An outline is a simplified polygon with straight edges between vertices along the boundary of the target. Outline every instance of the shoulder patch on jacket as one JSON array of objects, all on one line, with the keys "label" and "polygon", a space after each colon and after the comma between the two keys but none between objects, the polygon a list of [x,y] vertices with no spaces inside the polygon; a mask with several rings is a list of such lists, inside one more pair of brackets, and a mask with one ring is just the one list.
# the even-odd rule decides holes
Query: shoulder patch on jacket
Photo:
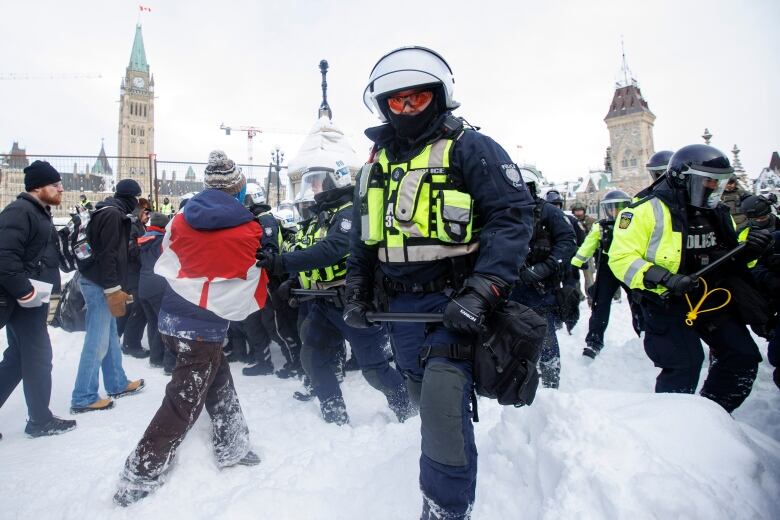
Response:
[{"label": "shoulder patch on jacket", "polygon": [[504,177],[507,182],[516,189],[521,190],[523,186],[523,182],[522,177],[517,166],[513,163],[508,163],[506,164],[501,164],[500,167],[502,171]]},{"label": "shoulder patch on jacket", "polygon": [[340,231],[347,233],[351,230],[352,225],[350,220],[346,218],[342,218],[340,222],[339,227]]},{"label": "shoulder patch on jacket", "polygon": [[633,217],[633,213],[625,211],[623,211],[620,215],[620,219],[619,228],[622,229],[627,229],[629,226],[631,222]]}]

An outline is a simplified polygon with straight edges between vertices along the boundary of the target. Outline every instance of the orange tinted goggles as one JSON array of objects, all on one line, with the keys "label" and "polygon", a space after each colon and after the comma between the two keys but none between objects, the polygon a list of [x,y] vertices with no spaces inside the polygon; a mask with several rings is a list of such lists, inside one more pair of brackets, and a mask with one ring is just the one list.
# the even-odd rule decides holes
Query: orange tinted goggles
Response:
[{"label": "orange tinted goggles", "polygon": [[388,98],[388,107],[395,113],[401,113],[407,104],[414,110],[420,110],[433,99],[433,91],[422,91],[402,96],[396,95]]}]

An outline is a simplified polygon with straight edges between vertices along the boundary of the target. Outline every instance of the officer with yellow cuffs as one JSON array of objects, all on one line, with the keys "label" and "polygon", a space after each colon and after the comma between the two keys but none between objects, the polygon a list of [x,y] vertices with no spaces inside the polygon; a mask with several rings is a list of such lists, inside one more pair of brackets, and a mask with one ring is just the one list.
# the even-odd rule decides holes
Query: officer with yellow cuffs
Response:
[{"label": "officer with yellow cuffs", "polygon": [[[355,329],[346,325],[342,317],[342,297],[320,297],[308,303],[305,318],[301,325],[300,333],[303,344],[301,355],[302,364],[311,381],[313,392],[319,399],[322,415],[325,421],[341,425],[350,421],[334,369],[345,338],[349,342],[362,373],[371,386],[385,394],[388,404],[399,420],[403,421],[414,413],[401,374],[389,365],[390,351],[387,334],[384,328],[377,326],[367,329]],[[315,204],[316,216],[305,226],[304,248],[280,255],[259,253],[258,265],[269,270],[272,275],[284,273],[305,273],[301,278],[304,285],[314,289],[335,289],[342,295],[346,269],[346,261],[349,254],[349,234],[353,223],[352,206],[353,186],[348,168],[342,162],[339,168],[312,167],[302,177],[301,194],[312,193]]]},{"label": "officer with yellow cuffs", "polygon": [[700,394],[716,402],[730,413],[749,396],[761,356],[745,324],[749,321],[742,300],[738,306],[733,303],[737,295],[755,293],[746,264],[760,256],[771,243],[771,234],[759,231],[750,232],[746,238],[746,247],[724,265],[697,280],[691,275],[737,248],[738,238],[728,208],[718,203],[720,192],[733,171],[726,156],[715,148],[705,145],[689,145],[678,150],[671,158],[664,182],[655,187],[651,194],[619,213],[609,254],[609,265],[616,277],[634,291],[632,295],[641,304],[646,332],[644,341],[646,353],[661,371],[656,382],[656,392],[694,393],[704,357],[701,339],[709,346],[713,362]]},{"label": "officer with yellow cuffs", "polygon": [[387,53],[373,68],[363,97],[366,104],[385,124],[365,131],[375,145],[370,161],[360,170],[348,261],[345,319],[351,327],[371,327],[365,313],[378,307],[393,312],[444,313],[443,324],[393,322],[389,325],[397,362],[406,379],[412,401],[420,404],[422,443],[419,480],[423,496],[422,519],[469,519],[476,490],[477,455],[470,406],[473,389],[473,349],[485,317],[506,298],[524,260],[532,232],[533,204],[517,167],[499,145],[450,113],[460,105],[453,98],[453,75],[448,63],[437,53],[424,47],[404,47]]}]

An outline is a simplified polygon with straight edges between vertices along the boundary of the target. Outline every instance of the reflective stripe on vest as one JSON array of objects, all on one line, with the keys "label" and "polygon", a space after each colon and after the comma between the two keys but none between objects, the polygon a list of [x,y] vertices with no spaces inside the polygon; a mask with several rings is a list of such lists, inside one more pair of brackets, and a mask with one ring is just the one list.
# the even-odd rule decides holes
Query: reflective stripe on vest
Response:
[{"label": "reflective stripe on vest", "polygon": [[[311,271],[299,273],[299,277],[303,288],[310,288],[313,283],[326,283],[331,282],[345,278],[346,274],[346,260],[349,255],[348,251],[347,254],[335,264],[329,266],[312,269]],[[306,229],[302,231],[301,238],[297,245],[300,245],[299,249],[305,249],[325,239],[327,235],[331,221],[336,214],[346,208],[353,206],[351,201],[328,211],[327,221],[324,225],[320,226],[317,218],[312,219]],[[307,286],[303,287],[304,283],[304,278],[306,278]]]},{"label": "reflective stripe on vest", "polygon": [[449,158],[454,139],[440,139],[428,145],[415,157],[405,163],[391,163],[384,148],[379,152],[375,163],[366,164],[360,172],[359,191],[361,203],[361,239],[368,244],[378,244],[378,260],[387,263],[428,262],[472,253],[478,250],[477,230],[474,224],[473,200],[468,193],[458,191],[452,181]]}]

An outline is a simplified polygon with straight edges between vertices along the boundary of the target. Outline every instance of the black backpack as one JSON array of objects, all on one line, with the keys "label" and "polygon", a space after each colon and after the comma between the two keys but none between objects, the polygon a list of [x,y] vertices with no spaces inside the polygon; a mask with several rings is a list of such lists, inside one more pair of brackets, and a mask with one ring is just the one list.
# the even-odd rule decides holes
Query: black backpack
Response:
[{"label": "black backpack", "polygon": [[72,279],[67,282],[62,291],[51,325],[53,327],[58,327],[67,332],[85,331],[86,305],[79,283],[80,277],[80,273],[76,272]]},{"label": "black backpack", "polygon": [[88,239],[88,232],[89,224],[95,214],[112,206],[104,206],[96,210],[82,210],[74,214],[66,226],[58,231],[59,242],[58,249],[61,270],[65,272],[71,272],[75,270],[83,270],[94,264],[94,259],[91,246]]},{"label": "black backpack", "polygon": [[505,305],[495,310],[486,320],[487,334],[481,337],[474,354],[474,377],[476,394],[498,400],[499,404],[519,406],[529,405],[533,402],[539,381],[539,376],[536,366],[539,359],[547,328],[547,322],[531,309],[512,300]]}]

